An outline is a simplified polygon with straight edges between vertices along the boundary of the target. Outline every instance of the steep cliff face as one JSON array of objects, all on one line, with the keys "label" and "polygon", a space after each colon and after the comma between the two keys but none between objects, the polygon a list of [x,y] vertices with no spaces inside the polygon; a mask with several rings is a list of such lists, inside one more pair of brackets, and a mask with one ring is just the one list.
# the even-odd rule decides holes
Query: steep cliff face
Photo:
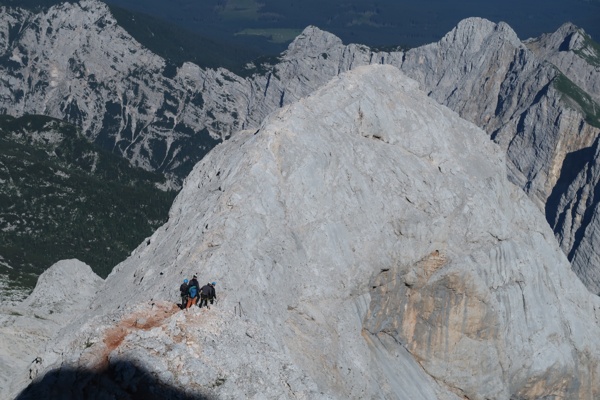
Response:
[{"label": "steep cliff face", "polygon": [[572,263],[573,269],[592,293],[600,294],[600,270],[597,266],[600,262],[597,247],[600,226],[598,204],[600,200],[600,172],[598,162],[600,160],[599,139],[597,139],[592,147],[569,155],[565,161],[564,172],[554,189],[549,201],[549,205],[546,209],[546,216],[557,236],[563,248],[571,252],[567,254]]},{"label": "steep cliff face", "polygon": [[[78,337],[65,336],[57,348],[69,349],[65,364],[107,372],[109,378],[128,382],[122,390],[135,390],[147,375],[135,365],[145,365],[167,385],[191,387],[198,392],[241,397],[264,390],[261,380],[275,389],[269,395],[320,397],[320,392],[359,397],[402,393],[411,398],[470,397],[540,397],[546,395],[597,398],[597,361],[584,354],[599,354],[589,338],[596,336],[597,305],[572,282],[564,259],[547,243],[551,238],[525,199],[512,189],[506,194],[494,178],[484,188],[492,196],[472,200],[469,183],[450,181],[427,190],[415,176],[436,176],[420,168],[429,163],[443,173],[478,177],[479,163],[452,169],[455,162],[435,163],[440,153],[411,135],[398,154],[372,155],[352,142],[353,164],[367,163],[364,171],[346,167],[347,187],[319,170],[335,164],[326,155],[327,144],[301,152],[291,140],[300,136],[322,143],[301,129],[281,128],[287,141],[275,140],[276,116],[253,137],[242,133],[198,167],[172,213],[172,220],[119,269],[94,313],[84,317],[86,325],[74,324]],[[507,25],[476,19],[465,20],[439,42],[406,52],[378,53],[359,45],[344,45],[338,38],[311,26],[305,30],[275,64],[259,66],[266,70],[244,79],[224,70],[204,70],[190,63],[174,69],[133,42],[98,1],[86,0],[74,5],[60,5],[42,16],[4,7],[0,30],[2,111],[9,113],[45,113],[81,124],[95,140],[126,155],[135,164],[168,173],[175,187],[215,141],[241,129],[258,130],[264,118],[281,107],[288,113],[302,106],[286,107],[316,90],[333,77],[366,64],[393,64],[412,77],[427,94],[485,130],[507,154],[508,178],[524,189],[546,216],[579,275],[593,293],[598,293],[596,169],[597,107],[594,98],[593,44],[569,30],[523,44]],[[187,275],[200,265],[207,276],[217,277],[227,293],[218,315],[195,312],[174,315],[168,303],[140,303],[147,292],[160,299],[175,298],[173,274]],[[386,102],[357,108],[347,115],[354,125],[346,127],[334,107],[314,106],[327,131],[361,132],[383,143],[395,143],[381,114],[364,120],[363,107],[389,107]],[[404,173],[380,160],[400,155],[421,159],[418,168],[407,165]],[[326,223],[333,211],[349,196],[361,212],[336,214],[338,223]],[[298,182],[286,182],[271,164],[287,160]],[[279,203],[277,183],[302,186]],[[271,218],[291,218],[290,206],[302,206],[289,230]],[[242,157],[235,152],[250,148],[249,143],[282,152],[278,159],[254,148]],[[397,180],[404,186],[387,197],[374,196]],[[353,91],[352,98],[336,98],[340,109],[364,96]],[[349,349],[341,348],[359,332],[365,341]],[[47,367],[63,357],[51,351],[44,358]],[[490,225],[525,233],[484,232]],[[569,55],[554,51],[557,42],[568,43]],[[390,213],[387,217],[366,217],[373,208]],[[465,204],[454,215],[445,202]],[[527,211],[511,212],[515,198]],[[243,368],[248,357],[257,361],[254,367]],[[316,123],[314,115],[305,112],[303,120]],[[370,282],[362,287],[347,276]],[[421,132],[411,119],[402,123]],[[347,148],[340,140],[330,151]],[[479,201],[492,207],[478,212]],[[186,354],[191,345],[199,359]],[[217,364],[213,355],[226,354]],[[287,296],[271,293],[273,286]],[[385,188],[371,186],[386,180]],[[206,202],[192,207],[192,199]]]},{"label": "steep cliff face", "polygon": [[[376,53],[364,46],[354,45],[344,46],[336,37],[312,27],[307,28],[295,41],[263,81],[257,76],[253,77],[256,86],[265,88],[265,96],[255,114],[262,115],[269,110],[302,96],[318,87],[324,80],[360,65],[376,63],[395,65],[418,82],[430,96],[482,128],[507,152],[509,178],[528,193],[541,210],[545,210],[563,249],[590,290],[597,293],[598,265],[588,261],[597,258],[598,246],[585,246],[580,250],[585,233],[595,231],[595,206],[580,195],[578,183],[570,188],[567,180],[582,171],[573,172],[572,159],[583,154],[594,155],[589,150],[600,133],[600,106],[594,102],[593,96],[574,83],[593,91],[599,75],[594,62],[597,45],[580,32],[567,25],[548,38],[523,44],[509,26],[503,23],[497,24],[478,18],[464,20],[439,42],[407,51],[394,53]],[[568,62],[556,63],[564,72],[549,64],[559,58],[551,49],[550,42],[571,42]],[[565,190],[571,198],[580,197],[580,207],[570,213],[554,200]],[[561,221],[553,221],[551,215],[563,215]],[[578,76],[587,76],[586,81],[574,78]],[[539,51],[532,52],[528,47],[537,47]],[[593,255],[577,256],[591,251]]]},{"label": "steep cliff face", "polygon": [[[583,237],[582,232],[596,228],[588,227],[592,220],[581,216],[595,212],[591,205],[582,206],[571,218],[565,209],[556,209],[557,183],[565,185],[565,177],[573,174],[571,159],[579,154],[593,154],[588,150],[600,133],[597,122],[600,108],[589,94],[574,84],[582,81],[568,78],[579,76],[590,76],[583,88],[592,88],[597,75],[590,57],[578,57],[563,73],[548,62],[554,62],[552,52],[532,52],[533,43],[523,44],[509,26],[503,23],[497,24],[478,18],[464,20],[439,42],[404,52],[374,52],[364,46],[343,44],[337,37],[310,26],[293,42],[277,63],[264,75],[256,74],[249,79],[250,90],[248,119],[243,124],[248,127],[254,126],[272,111],[307,95],[333,77],[358,66],[372,64],[390,64],[396,66],[419,83],[432,98],[456,111],[459,115],[484,129],[507,153],[509,178],[527,193],[546,214],[567,215],[570,235],[565,235],[566,230],[561,225],[549,220],[556,230],[562,248],[574,263],[590,290],[595,291],[600,283],[583,276],[596,276],[598,268],[595,264],[586,262],[586,257],[575,257]],[[592,54],[595,48],[590,39],[574,41],[588,50],[570,54]],[[559,36],[566,40],[571,33],[563,27],[553,35],[555,42]],[[577,188],[565,189],[575,195]],[[586,246],[586,251],[598,252]]]},{"label": "steep cliff face", "polygon": [[[597,293],[600,286],[598,264],[593,261],[598,258],[598,246],[588,244],[594,242],[592,233],[597,230],[596,205],[592,197],[585,194],[595,192],[595,185],[590,182],[582,186],[581,179],[576,182],[569,179],[588,174],[584,168],[599,161],[595,158],[573,161],[583,156],[596,157],[592,145],[600,133],[600,107],[594,100],[595,82],[599,75],[592,56],[597,46],[590,39],[567,25],[555,33],[536,42],[529,42],[527,46],[538,49],[532,52],[520,42],[508,26],[475,19],[462,22],[440,42],[407,52],[402,68],[407,74],[421,82],[432,97],[456,111],[464,118],[483,128],[507,153],[510,179],[525,190],[546,214],[565,253],[573,263],[574,269],[592,292]],[[565,56],[552,50],[552,43],[570,43],[570,50]],[[557,200],[563,194],[577,203],[578,207],[571,207]],[[581,84],[588,92],[577,86],[574,82]]]},{"label": "steep cliff face", "polygon": [[357,66],[375,63],[394,64],[420,83],[432,97],[486,130],[508,152],[511,179],[528,192],[543,207],[557,180],[566,154],[591,146],[599,130],[582,121],[586,116],[568,87],[557,87],[558,71],[545,61],[555,62],[551,44],[572,37],[570,62],[556,63],[565,68],[566,76],[588,76],[573,81],[595,91],[597,70],[594,44],[587,36],[562,28],[551,36],[529,44],[530,48],[549,49],[532,54],[508,26],[476,18],[465,20],[439,42],[403,53],[377,53],[362,45],[344,45],[339,38],[313,27],[307,28],[290,46],[275,65],[261,65],[262,72],[245,79],[223,70],[204,70],[190,63],[176,69],[140,46],[118,26],[106,7],[97,1],[88,0],[78,4],[64,4],[38,16],[8,9],[3,20],[4,76],[2,110],[11,114],[34,113],[64,118],[84,128],[89,137],[122,154],[138,166],[167,173],[175,187],[198,160],[221,139],[240,129],[254,128],[272,111],[307,95],[336,75]]},{"label": "steep cliff face", "polygon": [[543,35],[538,38],[526,41],[525,45],[541,59],[549,62],[554,65],[573,82],[592,96],[595,101],[600,103],[600,46],[588,35],[581,29],[570,23],[566,23],[555,32]]},{"label": "steep cliff face", "polygon": [[507,151],[511,180],[524,189],[542,208],[557,180],[566,154],[591,146],[599,130],[586,124],[581,113],[571,109],[561,100],[564,94],[554,84],[560,73],[553,67],[537,57],[522,44],[507,24],[496,24],[480,19],[469,19],[462,22],[439,42],[409,51],[402,66],[403,71],[423,84],[432,97],[459,113],[462,117],[481,127]]},{"label": "steep cliff face", "polygon": [[[145,394],[157,396],[239,398],[250,397],[459,399],[560,397],[585,399],[598,397],[600,300],[586,291],[560,250],[543,216],[522,191],[507,181],[503,152],[480,130],[420,92],[417,84],[389,65],[354,68],[312,94],[268,117],[259,129],[241,132],[217,147],[194,168],[170,211],[170,220],[109,275],[88,313],[62,332],[41,357],[44,370],[21,398],[32,398],[43,392],[93,396]],[[217,280],[218,303],[209,309],[176,310],[179,281],[197,272],[201,281]]]},{"label": "steep cliff face", "polygon": [[203,130],[211,120],[191,124],[187,116],[193,119],[202,107],[202,94],[191,90],[174,79],[165,61],[139,45],[118,25],[103,2],[88,0],[76,4],[66,3],[50,8],[46,13],[34,14],[2,6],[1,33],[1,48],[0,111],[17,116],[24,114],[42,114],[67,120],[82,128],[90,139],[130,159],[134,165],[166,173],[176,187],[179,181],[178,176],[185,176],[202,156],[215,145],[222,132]]}]

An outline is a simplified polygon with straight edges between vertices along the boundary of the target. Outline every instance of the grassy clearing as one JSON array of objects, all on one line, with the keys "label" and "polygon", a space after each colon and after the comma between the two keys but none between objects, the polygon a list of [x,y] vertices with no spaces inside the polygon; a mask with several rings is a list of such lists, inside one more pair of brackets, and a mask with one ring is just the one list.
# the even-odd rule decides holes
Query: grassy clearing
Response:
[{"label": "grassy clearing", "polygon": [[582,48],[575,51],[576,54],[590,64],[594,66],[600,67],[600,44],[594,41],[590,36],[586,34],[581,34],[584,39],[584,44]]},{"label": "grassy clearing", "polygon": [[554,87],[563,94],[562,100],[569,106],[582,112],[587,123],[595,127],[600,128],[600,106],[592,99],[590,95],[583,90],[561,73],[560,73],[554,81]]}]

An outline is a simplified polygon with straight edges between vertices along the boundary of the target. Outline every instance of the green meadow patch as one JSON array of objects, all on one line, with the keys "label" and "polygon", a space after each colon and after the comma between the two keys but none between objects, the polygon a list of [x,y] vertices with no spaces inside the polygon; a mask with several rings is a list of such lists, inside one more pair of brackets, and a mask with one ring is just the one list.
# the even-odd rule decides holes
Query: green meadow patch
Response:
[{"label": "green meadow patch", "polygon": [[570,107],[580,111],[583,115],[586,122],[595,127],[600,128],[600,106],[591,97],[591,96],[580,88],[563,74],[559,72],[559,74],[553,83],[555,88],[563,95],[561,99]]}]

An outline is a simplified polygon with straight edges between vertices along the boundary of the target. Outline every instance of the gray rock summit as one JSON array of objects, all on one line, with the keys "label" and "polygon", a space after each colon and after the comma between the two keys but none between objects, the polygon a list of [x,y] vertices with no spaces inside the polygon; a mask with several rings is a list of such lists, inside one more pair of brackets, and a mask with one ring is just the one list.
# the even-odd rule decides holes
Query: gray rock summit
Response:
[{"label": "gray rock summit", "polygon": [[[517,399],[559,398],[588,399],[600,397],[599,372],[600,299],[590,294],[572,271],[542,213],[521,190],[507,180],[504,153],[484,132],[419,91],[418,84],[392,66],[359,67],[340,75],[314,93],[272,114],[256,129],[240,132],[211,151],[193,170],[171,209],[169,221],[112,272],[100,289],[91,308],[47,345],[39,374],[20,398],[37,398],[41,392],[93,398],[143,396],[182,398],[192,395],[219,398],[306,398]],[[196,272],[202,281],[217,281],[218,303],[209,309],[178,310],[175,306],[180,281]]]},{"label": "gray rock summit", "polygon": [[525,42],[528,48],[535,53],[538,57],[551,63],[593,98],[595,102],[600,103],[600,48],[596,42],[581,29],[570,23],[566,23],[553,33],[543,35],[539,38],[529,40]]},{"label": "gray rock summit", "polygon": [[[45,304],[37,294],[27,304],[41,304],[40,312],[11,309],[3,316],[3,338],[30,341],[16,336],[11,324],[43,329],[32,348],[46,341],[61,324],[41,322],[58,309],[73,318],[24,375],[35,380],[26,397],[52,389],[88,397],[99,378],[103,384],[98,396],[128,396],[144,386],[176,399],[192,393],[225,398],[253,397],[357,398],[372,397],[439,398],[598,398],[598,301],[573,278],[568,261],[556,248],[548,222],[577,275],[592,293],[600,293],[598,190],[598,45],[582,31],[567,23],[555,33],[522,42],[507,24],[468,18],[436,43],[402,52],[378,52],[357,44],[344,45],[336,36],[313,27],[307,27],[275,64],[264,64],[246,79],[225,70],[205,70],[188,62],[175,70],[130,38],[98,0],[57,5],[40,14],[3,6],[0,18],[0,111],[10,114],[45,114],[77,123],[88,137],[142,167],[165,173],[175,188],[199,160],[172,209],[170,221],[115,270],[85,314],[60,305],[78,295],[65,292],[60,301]],[[209,311],[178,312],[173,306],[179,281],[194,272],[219,283],[220,303]],[[228,141],[203,158],[217,142],[241,130]],[[537,208],[505,179],[526,192]],[[370,64],[390,64],[399,68],[384,67],[362,68]]]},{"label": "gray rock summit", "polygon": [[191,169],[216,143],[241,129],[257,129],[267,115],[310,94],[337,75],[362,65],[391,63],[415,80],[428,95],[486,131],[506,152],[509,179],[523,189],[545,213],[565,253],[590,291],[600,293],[600,267],[593,261],[600,257],[599,246],[595,244],[597,201],[581,193],[594,193],[594,189],[569,180],[586,172],[572,169],[596,160],[584,160],[576,166],[570,161],[584,154],[593,155],[592,147],[600,132],[599,78],[600,46],[581,30],[568,23],[554,33],[522,42],[507,24],[472,18],[462,21],[439,42],[402,52],[379,52],[358,44],[345,45],[336,36],[315,27],[307,27],[274,64],[261,64],[247,77],[240,77],[224,69],[206,70],[188,62],[176,69],[132,39],[116,22],[105,5],[95,0],[86,0],[73,4],[65,3],[38,14],[4,6],[0,22],[1,77],[0,82],[0,111],[15,115],[26,113],[44,114],[65,119],[82,127],[89,138],[126,157],[135,165],[165,173],[172,187],[178,187]]},{"label": "gray rock summit", "polygon": [[[497,24],[480,18],[469,18],[461,22],[439,42],[402,52],[378,53],[359,45],[344,45],[329,34],[310,26],[292,43],[279,64],[274,67],[269,82],[281,96],[313,90],[326,78],[361,65],[376,63],[395,65],[412,78],[435,100],[457,112],[461,117],[478,125],[507,153],[508,178],[523,189],[546,215],[564,251],[572,262],[575,270],[592,293],[600,293],[600,274],[598,246],[588,245],[596,240],[597,202],[593,183],[573,182],[574,176],[586,176],[584,165],[595,165],[597,158],[585,158],[576,163],[572,162],[585,156],[593,157],[594,140],[600,135],[600,105],[596,104],[599,55],[600,47],[584,32],[569,24],[562,27],[556,33],[523,43],[506,23]],[[305,91],[296,88],[300,81]],[[314,71],[323,71],[319,79]],[[568,43],[562,47],[556,43]]]}]

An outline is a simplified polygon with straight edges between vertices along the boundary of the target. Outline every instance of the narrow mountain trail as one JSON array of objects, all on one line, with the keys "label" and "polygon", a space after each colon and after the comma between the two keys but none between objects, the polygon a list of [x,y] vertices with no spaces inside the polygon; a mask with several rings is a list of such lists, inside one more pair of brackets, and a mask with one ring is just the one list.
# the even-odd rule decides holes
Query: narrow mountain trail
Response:
[{"label": "narrow mountain trail", "polygon": [[115,327],[108,329],[102,341],[106,346],[107,355],[118,347],[123,341],[128,334],[135,330],[148,330],[162,325],[164,321],[179,311],[181,311],[178,306],[172,303],[164,302],[151,303],[149,310],[139,310],[125,316]]}]

